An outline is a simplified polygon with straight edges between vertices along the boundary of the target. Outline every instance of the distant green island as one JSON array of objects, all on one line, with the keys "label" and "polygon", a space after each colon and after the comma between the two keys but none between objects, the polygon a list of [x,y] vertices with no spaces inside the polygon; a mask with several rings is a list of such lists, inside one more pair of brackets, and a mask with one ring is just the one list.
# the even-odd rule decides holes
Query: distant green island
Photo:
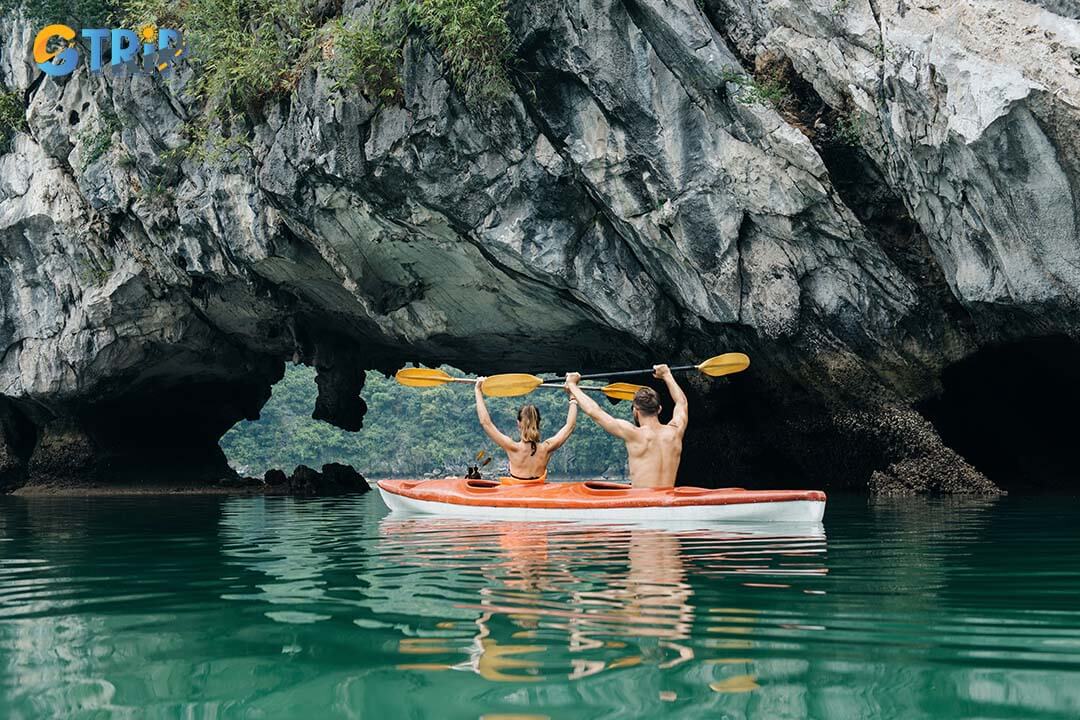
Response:
[{"label": "distant green island", "polygon": [[[363,430],[353,433],[310,418],[317,391],[312,368],[291,365],[261,412],[260,420],[239,422],[219,442],[231,464],[240,474],[260,476],[269,468],[281,468],[287,472],[300,463],[316,468],[329,461],[349,464],[368,477],[401,477],[464,472],[467,464],[482,449],[496,458],[484,470],[494,473],[505,467],[505,455],[482,433],[476,418],[471,387],[462,385],[426,389],[406,388],[378,373],[370,372],[362,395],[368,404]],[[625,451],[620,442],[605,433],[585,415],[580,413],[576,431],[567,444],[556,454],[548,469],[555,476],[621,477],[625,475]],[[567,402],[561,390],[541,389],[524,398],[488,399],[494,422],[507,434],[515,433],[516,410],[522,401],[533,402],[541,411],[543,436],[553,434],[565,421]],[[630,405],[626,402],[604,407],[617,416],[630,419]]]}]

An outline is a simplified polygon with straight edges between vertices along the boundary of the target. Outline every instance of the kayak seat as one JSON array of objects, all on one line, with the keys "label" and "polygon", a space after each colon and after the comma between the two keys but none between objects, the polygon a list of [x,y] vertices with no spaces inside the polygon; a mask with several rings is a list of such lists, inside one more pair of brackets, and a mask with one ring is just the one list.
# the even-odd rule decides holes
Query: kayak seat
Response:
[{"label": "kayak seat", "polygon": [[546,484],[546,472],[543,476],[536,478],[528,478],[526,479],[509,476],[503,476],[499,478],[499,484],[509,486],[524,486],[541,485]]},{"label": "kayak seat", "polygon": [[491,490],[500,487],[500,483],[495,481],[470,479],[466,481],[465,485],[469,490],[480,491]]},{"label": "kayak seat", "polygon": [[582,484],[586,489],[598,491],[623,491],[630,490],[631,486],[628,484],[609,482],[597,481],[587,481]]}]

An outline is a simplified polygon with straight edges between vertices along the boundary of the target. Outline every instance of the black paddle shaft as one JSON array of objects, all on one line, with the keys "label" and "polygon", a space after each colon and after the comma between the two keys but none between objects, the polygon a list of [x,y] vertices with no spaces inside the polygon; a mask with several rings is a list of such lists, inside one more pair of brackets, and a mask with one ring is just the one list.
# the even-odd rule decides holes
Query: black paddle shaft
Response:
[{"label": "black paddle shaft", "polygon": [[[595,373],[580,376],[582,380],[590,379],[607,378],[647,374],[652,374],[654,371],[652,367],[647,369],[601,373]],[[681,371],[697,369],[697,365],[687,365],[683,366],[670,367],[670,371]]]}]

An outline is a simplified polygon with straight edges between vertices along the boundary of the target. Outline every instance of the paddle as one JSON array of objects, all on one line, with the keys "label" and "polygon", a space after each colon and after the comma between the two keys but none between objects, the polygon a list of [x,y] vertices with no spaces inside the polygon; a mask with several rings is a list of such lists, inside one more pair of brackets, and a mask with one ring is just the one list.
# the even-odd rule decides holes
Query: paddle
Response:
[{"label": "paddle", "polygon": [[[747,354],[735,352],[715,356],[696,365],[675,366],[670,368],[671,371],[697,370],[710,377],[718,377],[739,372],[744,370],[751,364]],[[650,374],[654,372],[653,368],[646,369],[603,373],[595,373],[581,376],[581,379],[592,379],[617,377],[644,374]]]},{"label": "paddle", "polygon": [[[484,395],[491,397],[514,397],[528,394],[540,387],[565,388],[562,384],[546,383],[537,376],[520,373],[507,373],[487,377],[483,385]],[[475,384],[475,379],[453,377],[441,369],[418,368],[404,368],[395,373],[395,378],[400,384],[411,387],[435,387],[450,383],[462,383]],[[632,400],[635,392],[642,386],[625,383],[613,383],[603,387],[581,387],[585,390],[601,392],[610,398],[620,400]]]},{"label": "paddle", "polygon": [[[579,386],[582,390],[591,391],[599,391],[609,398],[616,400],[623,400],[632,401],[636,392],[645,386],[621,382],[616,382],[602,387],[590,386]],[[565,385],[552,383],[544,383],[540,387],[565,389]]]},{"label": "paddle", "polygon": [[395,378],[400,384],[411,387],[434,387],[454,382],[475,384],[475,380],[467,378],[456,378],[439,369],[419,368],[402,368],[395,374]]},{"label": "paddle", "polygon": [[[543,383],[542,379],[536,376],[522,373],[509,373],[487,377],[483,387],[484,394],[493,397],[512,397],[528,394]],[[453,377],[441,369],[416,368],[404,368],[395,373],[395,379],[403,385],[414,387],[433,387],[455,382],[462,383],[475,384],[477,379]]]}]

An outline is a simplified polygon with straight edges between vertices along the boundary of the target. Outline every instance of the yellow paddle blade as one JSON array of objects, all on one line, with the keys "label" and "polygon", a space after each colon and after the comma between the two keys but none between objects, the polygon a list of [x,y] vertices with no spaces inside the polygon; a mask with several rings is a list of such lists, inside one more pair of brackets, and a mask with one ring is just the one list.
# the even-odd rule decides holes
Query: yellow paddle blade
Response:
[{"label": "yellow paddle blade", "polygon": [[509,373],[487,377],[483,384],[482,389],[484,395],[491,397],[512,397],[524,395],[530,393],[543,383],[542,379],[534,375],[519,373]]},{"label": "yellow paddle blade", "polygon": [[703,373],[712,377],[717,377],[729,374],[740,372],[748,368],[750,363],[749,357],[745,354],[741,353],[727,353],[710,358],[695,367]]},{"label": "yellow paddle blade", "polygon": [[618,382],[604,386],[600,389],[603,394],[611,399],[632,401],[637,391],[645,386],[628,383]]},{"label": "yellow paddle blade", "polygon": [[400,384],[411,387],[434,387],[453,382],[454,378],[447,373],[439,369],[417,368],[404,368],[395,373],[395,378]]}]

